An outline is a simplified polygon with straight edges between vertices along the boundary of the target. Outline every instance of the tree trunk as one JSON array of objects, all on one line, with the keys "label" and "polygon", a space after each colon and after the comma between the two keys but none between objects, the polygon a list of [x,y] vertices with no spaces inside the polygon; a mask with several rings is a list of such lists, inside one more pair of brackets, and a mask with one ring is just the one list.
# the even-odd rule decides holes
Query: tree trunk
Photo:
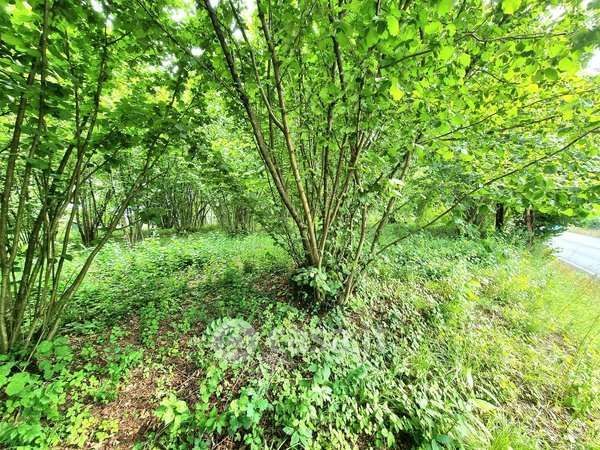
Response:
[{"label": "tree trunk", "polygon": [[497,232],[502,232],[504,228],[506,211],[503,203],[498,202],[497,204],[496,202],[495,223],[495,228]]},{"label": "tree trunk", "polygon": [[532,207],[528,207],[525,211],[525,216],[524,218],[528,233],[529,237],[529,241],[532,242],[534,234],[535,226],[535,216],[534,211]]}]

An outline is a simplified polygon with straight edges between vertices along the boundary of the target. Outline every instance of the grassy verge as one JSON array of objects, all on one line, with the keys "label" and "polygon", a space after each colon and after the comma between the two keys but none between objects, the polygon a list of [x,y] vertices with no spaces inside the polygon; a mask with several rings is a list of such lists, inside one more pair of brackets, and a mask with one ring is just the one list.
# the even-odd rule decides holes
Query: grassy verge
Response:
[{"label": "grassy verge", "polygon": [[532,253],[523,253],[515,262],[513,267],[500,273],[497,280],[506,285],[510,284],[516,292],[529,292],[526,304],[531,323],[537,332],[547,333],[558,332],[571,341],[574,345],[600,349],[600,280],[549,257],[547,248],[539,247]]},{"label": "grassy verge", "polygon": [[514,448],[596,448],[599,444],[599,372],[600,291],[596,281],[556,264],[540,247],[529,251],[495,239],[476,241],[432,235],[411,239],[382,261],[349,304],[317,317],[295,307],[285,280],[291,264],[284,254],[262,235],[235,239],[211,232],[182,238],[150,239],[133,249],[115,244],[105,249],[65,318],[66,339],[41,344],[32,364],[22,373],[18,364],[5,358],[0,370],[1,407],[0,442],[6,446],[43,447],[192,448],[308,448],[312,449],[397,448]]}]

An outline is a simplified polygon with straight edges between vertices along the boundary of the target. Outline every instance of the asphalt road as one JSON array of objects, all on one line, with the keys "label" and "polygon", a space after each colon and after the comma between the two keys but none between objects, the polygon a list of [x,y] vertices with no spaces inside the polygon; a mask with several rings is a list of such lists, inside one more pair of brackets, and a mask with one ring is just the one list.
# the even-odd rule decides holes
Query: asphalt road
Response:
[{"label": "asphalt road", "polygon": [[551,239],[550,244],[555,251],[555,255],[563,261],[583,271],[595,276],[600,276],[600,238],[587,236],[567,231]]}]

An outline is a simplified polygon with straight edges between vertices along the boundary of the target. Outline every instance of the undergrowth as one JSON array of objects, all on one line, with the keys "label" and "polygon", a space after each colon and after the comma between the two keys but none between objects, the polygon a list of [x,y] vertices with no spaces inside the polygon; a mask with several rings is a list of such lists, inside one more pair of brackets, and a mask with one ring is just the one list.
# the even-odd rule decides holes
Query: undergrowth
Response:
[{"label": "undergrowth", "polygon": [[555,263],[540,246],[529,250],[495,237],[480,241],[429,235],[408,239],[379,264],[349,303],[319,316],[296,307],[287,284],[291,261],[267,238],[258,234],[236,239],[215,232],[179,238],[149,239],[132,249],[115,243],[103,251],[64,319],[65,338],[40,343],[32,360],[25,363],[4,357],[0,372],[1,406],[0,443],[6,447],[37,448],[65,447],[210,448],[298,448],[321,449],[410,448],[528,449],[533,448],[595,448],[599,446],[599,344],[600,296],[597,282]]}]

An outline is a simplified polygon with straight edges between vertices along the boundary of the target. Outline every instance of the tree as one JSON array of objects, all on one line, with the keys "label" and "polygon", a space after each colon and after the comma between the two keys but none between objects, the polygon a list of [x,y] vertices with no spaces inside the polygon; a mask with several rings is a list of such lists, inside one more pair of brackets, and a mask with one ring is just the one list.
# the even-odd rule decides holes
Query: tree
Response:
[{"label": "tree", "polygon": [[[0,352],[4,353],[20,348],[29,348],[44,339],[51,339],[58,330],[61,314],[83,280],[94,258],[110,237],[132,199],[147,183],[149,173],[174,135],[172,125],[176,121],[175,106],[182,91],[185,71],[175,76],[169,72],[152,70],[151,64],[160,64],[160,55],[148,58],[148,39],[143,43],[134,36],[145,26],[132,16],[122,21],[77,2],[43,1],[0,4],[0,23],[2,27],[3,66],[0,75],[3,87],[0,107],[3,111],[0,136],[9,136],[0,166],[2,173],[2,196],[0,200],[0,257],[1,269],[0,310]],[[85,214],[94,180],[127,154],[136,156],[127,160],[130,174],[119,195],[111,198],[111,209],[106,214],[105,231],[78,268],[65,280],[66,267],[72,258],[69,253],[72,228],[76,217]],[[160,85],[165,92],[164,98],[148,95]]]},{"label": "tree", "polygon": [[496,182],[528,176],[525,171],[556,164],[567,173],[574,160],[572,151],[580,152],[578,163],[595,150],[590,137],[598,131],[597,92],[591,81],[578,77],[580,50],[574,49],[571,31],[583,26],[587,17],[578,1],[565,3],[565,14],[559,21],[551,18],[548,8],[552,2],[526,1],[399,2],[258,1],[253,15],[244,9],[243,3],[202,1],[208,24],[197,25],[197,30],[213,29],[213,37],[201,34],[205,52],[223,92],[236,96],[254,136],[255,144],[301,246],[302,256],[297,280],[311,288],[317,302],[342,299],[351,294],[366,267],[405,236],[380,244],[382,231],[401,206],[416,202],[404,191],[421,194],[427,185],[441,196],[440,213],[422,226],[430,226],[476,193],[489,191]]}]

